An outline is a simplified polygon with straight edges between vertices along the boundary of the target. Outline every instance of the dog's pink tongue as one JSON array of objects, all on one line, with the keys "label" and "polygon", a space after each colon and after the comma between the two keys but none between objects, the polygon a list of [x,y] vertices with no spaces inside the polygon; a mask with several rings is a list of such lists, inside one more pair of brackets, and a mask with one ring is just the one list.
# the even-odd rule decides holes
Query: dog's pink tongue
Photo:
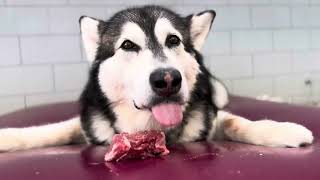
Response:
[{"label": "dog's pink tongue", "polygon": [[152,107],[152,113],[155,119],[161,124],[165,126],[173,126],[179,124],[182,120],[183,117],[181,105],[177,104],[162,104]]}]

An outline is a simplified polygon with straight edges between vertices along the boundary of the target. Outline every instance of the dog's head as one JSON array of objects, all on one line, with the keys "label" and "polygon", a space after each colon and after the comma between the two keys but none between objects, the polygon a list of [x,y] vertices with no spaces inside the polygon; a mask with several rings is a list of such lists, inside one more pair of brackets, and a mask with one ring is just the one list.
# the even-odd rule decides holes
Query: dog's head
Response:
[{"label": "dog's head", "polygon": [[119,12],[112,17],[108,21],[104,21],[84,16],[80,20],[81,32],[85,50],[92,67],[98,71],[96,80],[104,96],[108,98],[111,103],[119,104],[124,103],[128,104],[133,108],[148,112],[152,116],[162,125],[170,126],[178,124],[182,119],[182,113],[185,105],[188,101],[191,93],[197,80],[197,75],[201,73],[198,60],[196,59],[196,55],[200,50],[206,38],[211,27],[212,22],[215,17],[215,11],[205,11],[198,14],[182,17],[167,9],[155,6],[146,6],[144,7],[127,9]]}]

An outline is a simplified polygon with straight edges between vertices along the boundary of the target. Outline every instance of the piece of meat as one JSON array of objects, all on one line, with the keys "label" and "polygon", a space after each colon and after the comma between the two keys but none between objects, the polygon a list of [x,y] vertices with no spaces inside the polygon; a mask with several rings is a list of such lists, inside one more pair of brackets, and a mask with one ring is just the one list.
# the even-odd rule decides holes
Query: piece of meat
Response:
[{"label": "piece of meat", "polygon": [[124,159],[130,159],[135,158],[144,159],[148,157],[152,157],[164,155],[167,155],[169,152],[165,145],[165,135],[162,131],[151,130],[149,131],[142,131],[131,134],[126,133],[116,134],[113,136],[112,143],[109,148],[105,156],[105,161],[118,161]]}]

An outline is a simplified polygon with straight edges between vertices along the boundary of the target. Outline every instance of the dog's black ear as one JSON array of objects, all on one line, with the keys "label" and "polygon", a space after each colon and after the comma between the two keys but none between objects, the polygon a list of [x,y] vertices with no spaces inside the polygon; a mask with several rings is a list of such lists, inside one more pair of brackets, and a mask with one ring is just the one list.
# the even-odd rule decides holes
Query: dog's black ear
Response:
[{"label": "dog's black ear", "polygon": [[193,45],[196,50],[200,51],[209,32],[213,21],[216,15],[215,11],[211,10],[206,10],[208,11],[205,11],[195,15],[192,15],[190,18],[190,32],[191,38]]},{"label": "dog's black ear", "polygon": [[104,21],[99,20],[86,16],[81,16],[79,20],[80,27],[83,44],[87,57],[90,63],[91,62],[95,60],[98,46],[99,40],[99,29],[98,31],[99,24],[103,22]]}]

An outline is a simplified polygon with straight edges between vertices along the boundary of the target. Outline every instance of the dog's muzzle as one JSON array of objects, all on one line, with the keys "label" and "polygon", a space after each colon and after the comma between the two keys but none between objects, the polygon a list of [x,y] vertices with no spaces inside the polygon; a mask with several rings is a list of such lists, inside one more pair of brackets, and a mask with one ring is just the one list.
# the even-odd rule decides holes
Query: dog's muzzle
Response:
[{"label": "dog's muzzle", "polygon": [[[154,92],[158,97],[154,98],[154,102],[151,108],[151,113],[152,111],[153,116],[161,125],[166,126],[175,126],[181,122],[183,117],[182,109],[182,105],[181,105],[176,97],[181,97],[177,95],[180,91],[182,79],[180,72],[178,70],[171,68],[160,68],[153,71],[150,75],[149,80],[151,87]],[[167,101],[169,100],[173,100],[176,99],[176,101]],[[156,102],[155,99],[159,99]],[[157,102],[159,103],[154,103]]]}]

